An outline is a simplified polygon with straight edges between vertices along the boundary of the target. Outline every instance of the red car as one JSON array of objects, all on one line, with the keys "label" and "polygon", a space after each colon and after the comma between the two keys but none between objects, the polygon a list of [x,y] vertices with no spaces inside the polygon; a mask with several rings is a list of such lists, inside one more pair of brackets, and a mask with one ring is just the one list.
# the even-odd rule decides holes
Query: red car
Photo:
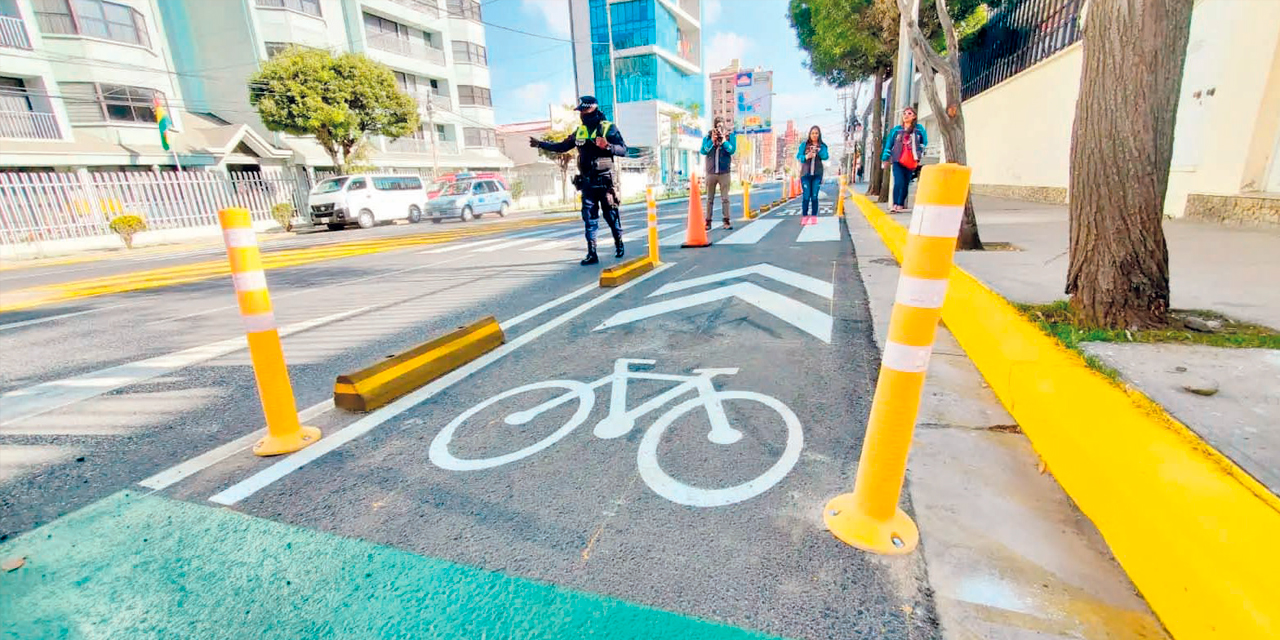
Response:
[{"label": "red car", "polygon": [[430,186],[427,191],[428,200],[438,197],[449,185],[461,180],[486,179],[492,179],[498,181],[506,190],[510,191],[510,186],[506,181],[505,177],[496,172],[461,172],[457,173],[440,176],[435,183]]}]

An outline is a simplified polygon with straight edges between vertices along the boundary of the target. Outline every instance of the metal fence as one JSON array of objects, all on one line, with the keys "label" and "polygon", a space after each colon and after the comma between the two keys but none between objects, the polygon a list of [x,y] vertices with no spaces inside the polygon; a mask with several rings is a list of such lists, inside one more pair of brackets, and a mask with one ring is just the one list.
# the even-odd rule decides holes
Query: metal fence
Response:
[{"label": "metal fence", "polygon": [[973,36],[960,57],[959,63],[962,80],[962,99],[968,99],[1008,79],[1078,41],[1081,35],[1080,10],[1086,0],[1005,0],[1005,4],[990,15],[986,24]]},{"label": "metal fence", "polygon": [[13,245],[31,242],[83,238],[110,235],[109,221],[117,216],[129,214],[141,216],[150,231],[217,226],[217,210],[229,207],[243,207],[250,210],[255,220],[271,220],[271,208],[278,203],[290,203],[296,212],[304,211],[309,187],[305,178],[286,170],[262,172],[188,171],[183,172],[21,173],[0,173],[0,244]]}]

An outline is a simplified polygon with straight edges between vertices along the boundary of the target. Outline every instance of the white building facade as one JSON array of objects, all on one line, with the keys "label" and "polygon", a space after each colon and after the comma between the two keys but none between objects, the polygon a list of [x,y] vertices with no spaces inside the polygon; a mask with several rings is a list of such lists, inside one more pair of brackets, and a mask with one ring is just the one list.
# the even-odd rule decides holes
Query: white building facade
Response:
[{"label": "white building facade", "polygon": [[[291,45],[341,52],[360,52],[394,70],[399,86],[418,101],[423,126],[413,135],[395,141],[373,138],[370,163],[383,168],[428,174],[465,169],[504,169],[512,165],[497,149],[484,30],[478,0],[0,0],[0,168],[43,171],[72,169],[103,170],[214,168],[245,171],[276,165],[328,169],[332,161],[313,139],[268,132],[250,103],[246,79],[271,57]],[[168,153],[161,146],[152,103],[159,98],[173,120]]]}]

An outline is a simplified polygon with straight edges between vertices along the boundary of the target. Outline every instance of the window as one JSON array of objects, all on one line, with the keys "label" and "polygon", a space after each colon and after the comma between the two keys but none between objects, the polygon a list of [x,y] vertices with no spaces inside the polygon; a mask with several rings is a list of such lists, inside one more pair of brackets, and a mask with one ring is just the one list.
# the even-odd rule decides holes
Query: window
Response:
[{"label": "window", "polygon": [[464,85],[458,85],[459,105],[483,106],[492,107],[491,91],[487,88],[478,86]]},{"label": "window", "polygon": [[358,178],[351,181],[348,191],[352,191],[363,190],[367,187],[365,178]]},{"label": "window", "polygon": [[264,42],[265,48],[268,59],[273,58],[285,51],[291,48],[295,48],[310,50],[314,48],[294,43],[282,42]]},{"label": "window", "polygon": [[150,41],[145,22],[140,12],[127,5],[101,0],[34,0],[36,18],[42,32],[48,34],[59,34],[78,35],[149,47]]},{"label": "window", "polygon": [[321,16],[320,0],[257,0],[257,6],[261,7],[286,9],[314,16]]},{"label": "window", "polygon": [[417,189],[422,187],[422,183],[418,177],[408,176],[382,176],[380,177],[373,177],[372,181],[375,189],[383,191],[404,191]]},{"label": "window", "polygon": [[465,41],[453,41],[452,45],[455,62],[463,62],[475,64],[482,66],[487,66],[487,52],[486,47]]},{"label": "window", "polygon": [[497,148],[496,132],[492,129],[468,127],[464,129],[464,142],[466,147],[484,147]]},{"label": "window", "polygon": [[65,101],[70,122],[129,122],[153,124],[156,122],[153,104],[157,96],[162,101],[166,100],[163,93],[149,88],[99,83],[66,82],[59,85]]},{"label": "window", "polygon": [[377,37],[396,38],[406,40],[410,39],[410,33],[411,29],[407,26],[391,20],[364,12],[363,16],[366,33],[372,37]]},{"label": "window", "polygon": [[478,21],[482,20],[481,11],[481,3],[477,0],[448,0],[446,7],[450,18],[460,18]]}]

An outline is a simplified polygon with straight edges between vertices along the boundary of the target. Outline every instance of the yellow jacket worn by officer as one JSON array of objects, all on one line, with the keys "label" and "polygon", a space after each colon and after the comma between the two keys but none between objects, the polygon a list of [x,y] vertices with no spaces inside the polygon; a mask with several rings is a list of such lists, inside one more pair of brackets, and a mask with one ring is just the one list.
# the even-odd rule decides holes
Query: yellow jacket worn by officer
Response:
[{"label": "yellow jacket worn by officer", "polygon": [[624,250],[614,169],[614,156],[624,156],[628,150],[617,127],[605,119],[596,99],[591,96],[582,96],[577,106],[582,123],[574,134],[559,142],[547,142],[530,137],[530,146],[561,153],[577,148],[578,173],[573,182],[582,195],[582,218],[584,222],[587,245],[587,256],[580,262],[584,265],[597,264],[596,235],[601,210],[612,234],[617,258],[624,257]]}]

